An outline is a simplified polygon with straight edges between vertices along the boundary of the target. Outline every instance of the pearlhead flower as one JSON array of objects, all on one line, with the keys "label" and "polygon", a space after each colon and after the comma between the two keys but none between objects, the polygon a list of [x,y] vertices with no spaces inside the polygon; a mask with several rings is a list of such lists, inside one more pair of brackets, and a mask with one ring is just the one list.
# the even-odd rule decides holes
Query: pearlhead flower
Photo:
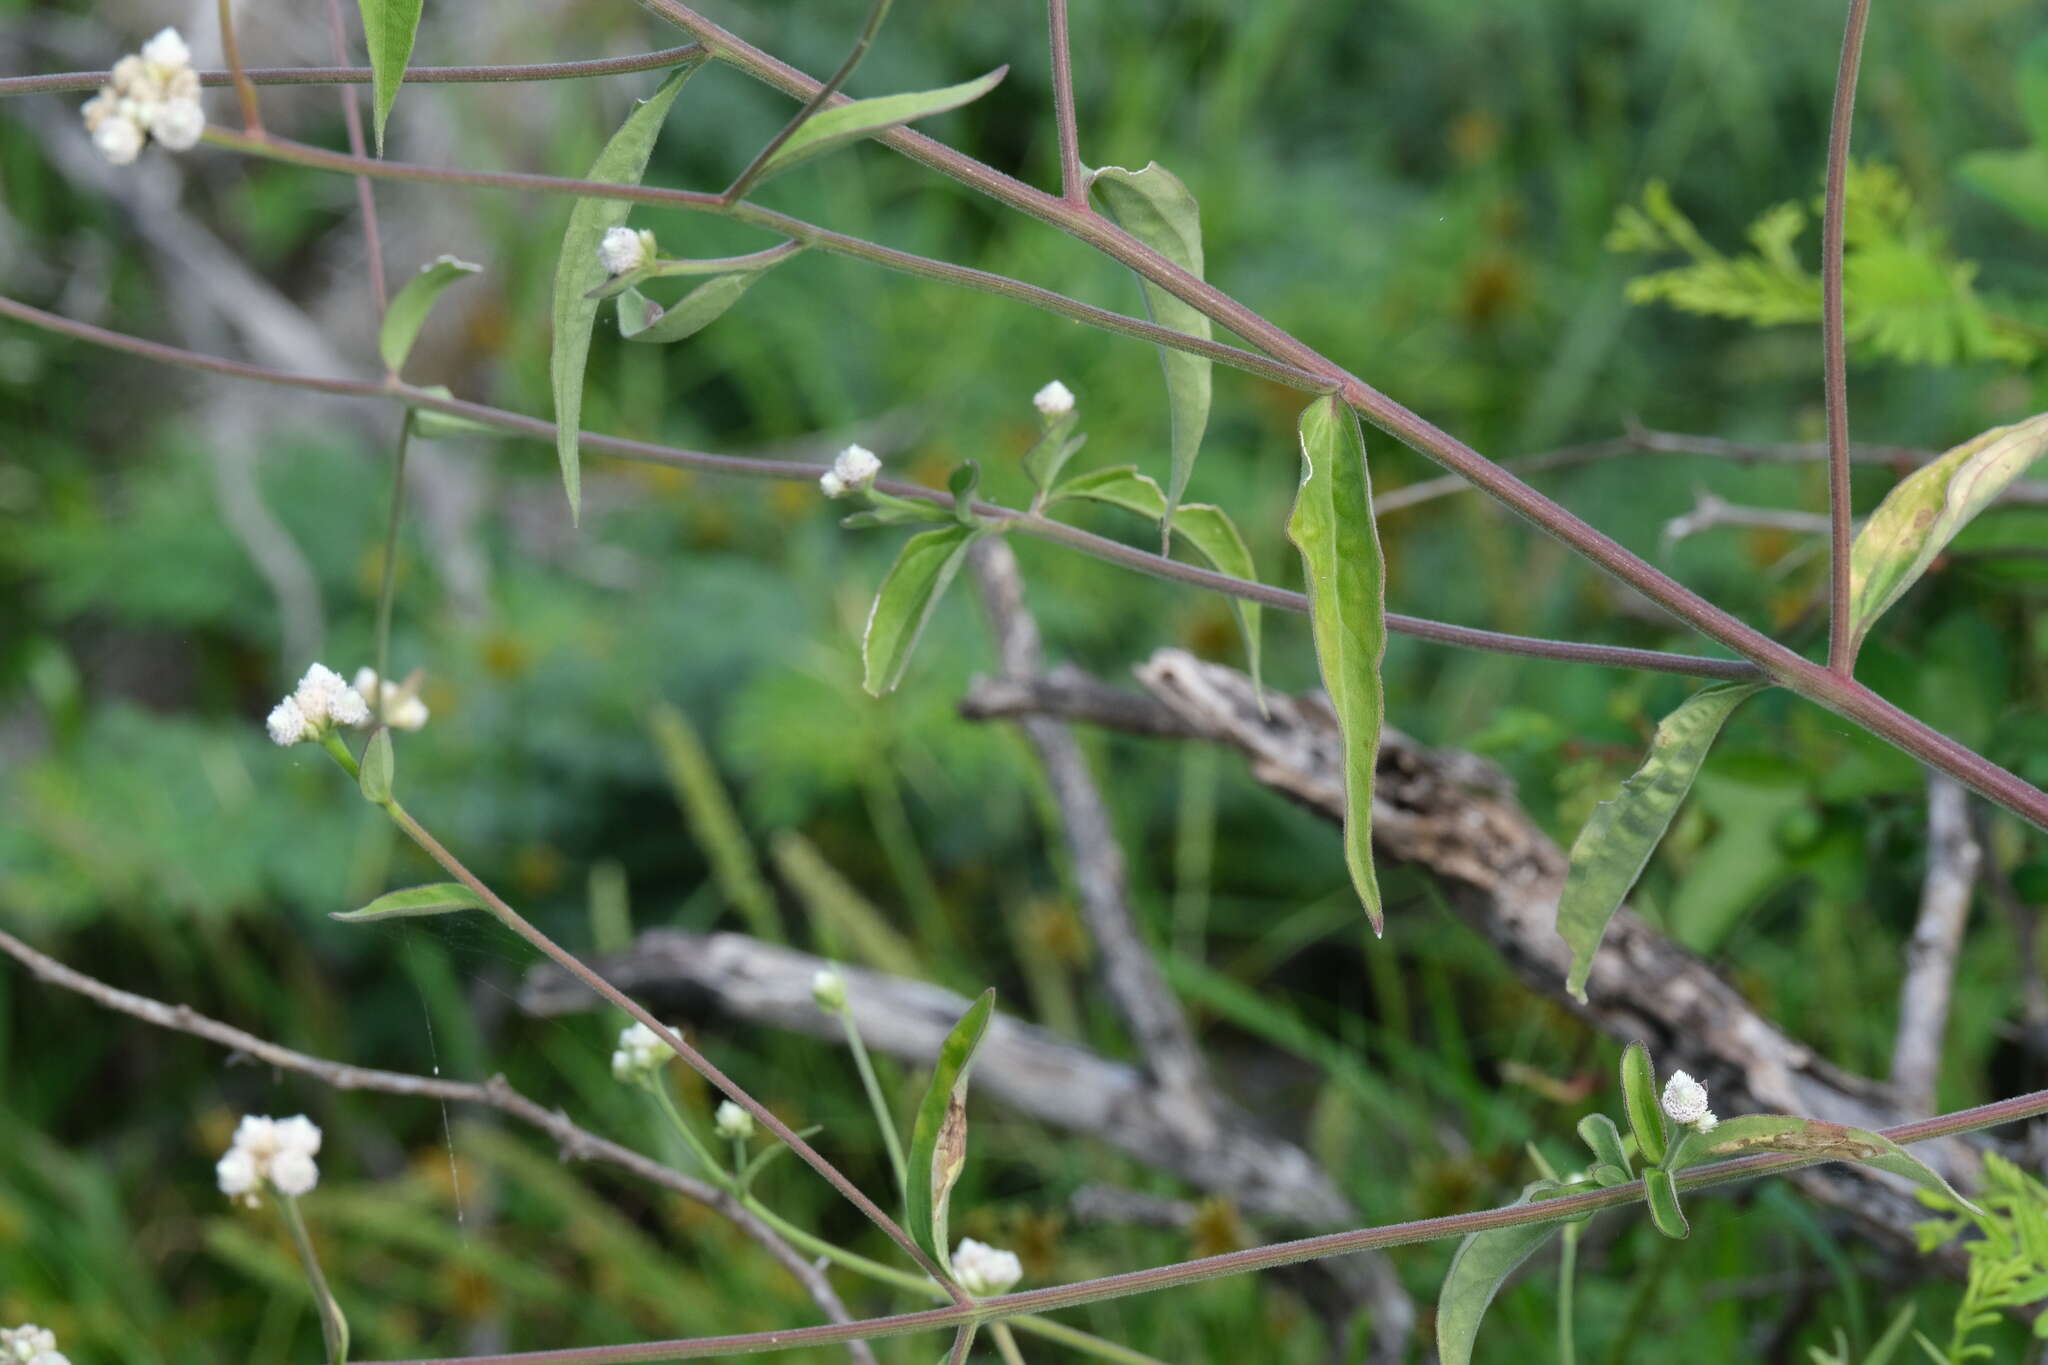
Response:
[{"label": "pearlhead flower", "polygon": [[732,1100],[726,1100],[720,1103],[715,1113],[714,1129],[718,1136],[726,1139],[743,1141],[752,1137],[756,1123],[751,1113]]},{"label": "pearlhead flower", "polygon": [[118,115],[103,119],[90,129],[94,146],[109,163],[117,166],[131,164],[136,160],[145,144],[145,130],[127,117]]},{"label": "pearlhead flower", "polygon": [[156,106],[149,124],[149,132],[156,141],[172,151],[189,150],[201,140],[206,122],[203,108],[196,99],[173,99]]},{"label": "pearlhead flower", "polygon": [[254,1208],[260,1203],[260,1191],[266,1184],[287,1197],[297,1197],[312,1191],[319,1178],[314,1159],[322,1144],[322,1130],[303,1114],[283,1119],[251,1115],[240,1120],[228,1151],[216,1163],[216,1180],[223,1194]]},{"label": "pearlhead flower", "polygon": [[1075,396],[1064,383],[1054,379],[1037,391],[1032,400],[1034,406],[1041,415],[1049,419],[1059,418],[1072,412],[1075,406]]},{"label": "pearlhead flower", "polygon": [[395,729],[414,731],[421,729],[430,717],[428,709],[418,696],[416,681],[396,682],[385,680],[379,689],[376,671],[368,666],[358,670],[353,681],[353,689],[374,714],[381,694],[383,723]]},{"label": "pearlhead flower", "polygon": [[598,259],[608,275],[615,277],[639,270],[653,261],[658,249],[654,234],[648,230],[636,230],[623,226],[608,229],[597,249]]},{"label": "pearlhead flower", "polygon": [[369,707],[363,696],[338,674],[317,662],[309,667],[292,694],[277,705],[267,717],[266,727],[273,742],[283,746],[321,738],[336,726],[363,726],[371,720]]},{"label": "pearlhead flower", "polygon": [[185,42],[175,28],[166,26],[144,44],[139,55],[145,63],[162,68],[176,69],[189,68],[191,61],[191,54]]},{"label": "pearlhead flower", "polygon": [[837,969],[828,967],[819,970],[814,974],[811,985],[813,1002],[822,1010],[832,1014],[843,1008],[847,1000],[844,979]]},{"label": "pearlhead flower", "polygon": [[611,1066],[615,1078],[624,1082],[644,1081],[659,1072],[672,1056],[671,1050],[653,1031],[642,1024],[636,1023],[620,1031],[617,1049],[612,1053]]},{"label": "pearlhead flower", "polygon": [[190,50],[175,29],[165,28],[145,43],[140,53],[122,57],[110,70],[108,83],[81,108],[81,116],[97,150],[113,165],[132,164],[150,137],[174,152],[197,145],[206,127],[198,77],[192,67]]},{"label": "pearlhead flower", "polygon": [[976,1298],[1004,1294],[1022,1278],[1021,1260],[1012,1252],[998,1249],[970,1238],[963,1238],[953,1254],[952,1267],[963,1289]]},{"label": "pearlhead flower", "polygon": [[272,741],[282,747],[290,747],[309,737],[309,727],[294,698],[286,697],[270,712],[266,722],[266,729]]},{"label": "pearlhead flower", "polygon": [[1671,1074],[1662,1093],[1661,1105],[1666,1115],[1677,1125],[1691,1125],[1712,1118],[1706,1088],[1682,1069]]},{"label": "pearlhead flower", "polygon": [[0,1330],[0,1362],[14,1363],[21,1362],[27,1365],[69,1365],[69,1359],[57,1350],[54,1333],[33,1323],[25,1323],[18,1327]]},{"label": "pearlhead flower", "polygon": [[840,498],[850,492],[865,491],[870,487],[881,468],[881,462],[873,452],[858,444],[852,444],[839,453],[830,469],[820,479],[820,487],[828,498]]}]

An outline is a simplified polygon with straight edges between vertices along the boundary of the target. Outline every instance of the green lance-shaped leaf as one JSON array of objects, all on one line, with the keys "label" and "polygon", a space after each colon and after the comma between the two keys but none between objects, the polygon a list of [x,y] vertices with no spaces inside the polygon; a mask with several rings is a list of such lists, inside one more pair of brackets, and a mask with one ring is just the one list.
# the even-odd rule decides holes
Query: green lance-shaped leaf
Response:
[{"label": "green lance-shaped leaf", "polygon": [[377,154],[382,157],[386,124],[405,75],[413,49],[422,9],[422,0],[358,0],[373,77],[374,127]]},{"label": "green lance-shaped leaf", "polygon": [[[584,297],[607,277],[596,251],[606,232],[625,223],[631,205],[614,199],[580,198],[572,208],[555,272],[552,309],[554,331],[550,364],[557,430],[557,453],[573,518],[580,516],[580,421],[585,369],[599,303]],[[684,83],[700,63],[694,61],[674,69],[649,99],[637,104],[583,178],[611,184],[639,184],[665,116]]]},{"label": "green lance-shaped leaf", "polygon": [[1979,1208],[1957,1192],[1938,1172],[1900,1145],[1878,1133],[1819,1120],[1780,1115],[1747,1115],[1724,1120],[1692,1144],[1688,1144],[1686,1166],[1765,1152],[1793,1154],[1829,1161],[1846,1161],[1866,1165],[1906,1179],[1980,1214]]},{"label": "green lance-shaped leaf", "polygon": [[1587,977],[1606,928],[1666,832],[1728,716],[1744,700],[1761,690],[1760,684],[1716,684],[1694,694],[1661,721],[1641,768],[1624,782],[1616,798],[1598,805],[1574,841],[1556,918],[1557,931],[1574,953],[1566,987],[1583,1003]]},{"label": "green lance-shaped leaf", "polygon": [[[1139,171],[1110,166],[1094,171],[1089,187],[1104,209],[1127,233],[1199,279],[1205,270],[1197,201],[1177,177],[1154,161]],[[1199,453],[1211,405],[1212,361],[1177,349],[1159,348],[1168,393],[1171,430],[1171,464],[1166,496],[1169,509],[1180,504]],[[1210,319],[1176,296],[1141,278],[1148,316],[1160,325],[1203,339],[1211,337]]]},{"label": "green lance-shaped leaf", "polygon": [[401,370],[424,323],[442,292],[458,280],[481,271],[481,266],[462,261],[450,255],[443,255],[426,265],[392,297],[379,333],[380,353],[388,368],[395,373]]},{"label": "green lance-shaped leaf", "polygon": [[981,532],[977,528],[955,525],[910,537],[876,594],[863,635],[864,686],[871,695],[881,696],[899,685],[917,642],[943,594],[959,570],[970,545]]},{"label": "green lance-shaped leaf", "polygon": [[1953,449],[1901,481],[1871,515],[1852,545],[1850,599],[1852,640],[1859,642],[1874,622],[1907,591],[1962,528],[2048,450],[2048,412],[2012,425],[1993,429]]},{"label": "green lance-shaped leaf", "polygon": [[1384,563],[1375,524],[1363,440],[1355,414],[1332,394],[1311,402],[1299,421],[1303,472],[1287,535],[1302,555],[1311,626],[1320,672],[1341,730],[1346,802],[1343,840],[1347,867],[1376,934],[1383,932],[1383,911],[1372,859],[1370,826],[1375,768],[1384,718],[1384,701],[1380,670],[1385,648]]},{"label": "green lance-shaped leaf", "polygon": [[[467,418],[420,406],[412,411],[413,435],[427,439],[481,435],[501,435],[497,429]],[[445,386],[424,386],[422,391],[446,399],[452,399],[455,395]]]},{"label": "green lance-shaped leaf", "polygon": [[990,987],[970,1006],[943,1043],[930,1080],[914,1120],[906,1196],[908,1228],[920,1247],[940,1265],[950,1267],[947,1219],[950,1194],[965,1165],[967,1128],[965,1104],[970,1066],[988,1026],[995,1003],[995,990]]},{"label": "green lance-shaped leaf", "polygon": [[618,299],[618,322],[621,336],[628,341],[659,344],[680,341],[699,332],[733,306],[759,278],[758,272],[717,276],[684,295],[678,302],[666,308],[631,288]]},{"label": "green lance-shaped leaf", "polygon": [[1672,1239],[1683,1240],[1689,1235],[1689,1226],[1680,1206],[1672,1174],[1660,1167],[1652,1166],[1645,1169],[1643,1178],[1652,1221],[1660,1233]]},{"label": "green lance-shaped leaf", "polygon": [[1646,1163],[1654,1165],[1664,1161],[1667,1148],[1667,1123],[1660,1102],[1654,1066],[1646,1046],[1637,1040],[1624,1049],[1619,1070],[1626,1115],[1637,1141],[1638,1152]]},{"label": "green lance-shaped leaf", "polygon": [[1596,1163],[1611,1165],[1626,1173],[1632,1169],[1617,1127],[1608,1115],[1595,1113],[1584,1116],[1577,1125],[1577,1132],[1590,1150]]},{"label": "green lance-shaped leaf", "polygon": [[[1565,1225],[1561,1223],[1519,1225],[1471,1234],[1461,1241],[1441,1285],[1436,1315],[1439,1365],[1468,1365],[1483,1317],[1507,1278]],[[1529,1184],[1515,1204],[1519,1207],[1564,1190],[1558,1181],[1545,1179]]]},{"label": "green lance-shaped leaf", "polygon": [[826,109],[812,116],[775,151],[756,178],[756,184],[854,139],[966,105],[983,96],[1003,79],[1009,67],[1003,66],[973,80],[943,88],[864,99]]},{"label": "green lance-shaped leaf", "polygon": [[353,911],[331,912],[329,918],[343,922],[420,917],[486,908],[482,900],[467,887],[459,883],[434,883],[386,893]]},{"label": "green lance-shaped leaf", "polygon": [[359,787],[364,800],[380,805],[389,803],[392,799],[395,770],[395,760],[389,728],[380,726],[375,730],[366,746],[359,770]]},{"label": "green lance-shaped leaf", "polygon": [[1064,500],[1079,498],[1116,506],[1156,521],[1165,516],[1165,496],[1156,481],[1139,471],[1135,465],[1123,465],[1080,474],[1055,487],[1048,495],[1048,507]]}]

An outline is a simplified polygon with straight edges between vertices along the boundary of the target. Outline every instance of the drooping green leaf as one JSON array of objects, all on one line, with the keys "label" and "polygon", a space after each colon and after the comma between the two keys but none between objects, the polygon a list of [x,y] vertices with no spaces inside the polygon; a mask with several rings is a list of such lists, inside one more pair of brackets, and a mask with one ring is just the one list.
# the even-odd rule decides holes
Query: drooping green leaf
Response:
[{"label": "drooping green leaf", "polygon": [[1872,624],[1907,591],[1962,528],[2048,450],[2048,412],[2009,426],[1994,428],[1949,451],[1902,480],[1879,505],[1856,536],[1851,553],[1851,639],[1859,643]]},{"label": "drooping green leaf", "polygon": [[1654,1066],[1645,1045],[1637,1040],[1625,1047],[1620,1064],[1620,1078],[1626,1114],[1637,1143],[1637,1149],[1644,1162],[1654,1165],[1664,1161],[1667,1148],[1666,1117],[1661,1108]]},{"label": "drooping green leaf", "polygon": [[586,299],[597,301],[616,296],[648,280],[677,277],[738,275],[765,271],[806,249],[803,243],[788,241],[779,246],[744,255],[712,258],[670,259],[651,262],[639,268],[611,278],[585,294]]},{"label": "drooping green leaf", "polygon": [[976,79],[943,88],[863,99],[823,110],[812,116],[775,151],[757,176],[756,184],[856,138],[963,106],[983,96],[1004,78],[1009,67],[1002,66]]},{"label": "drooping green leaf", "polygon": [[405,76],[413,49],[422,9],[422,0],[357,0],[373,75],[374,132],[377,154],[382,157],[386,123]]},{"label": "drooping green leaf", "polygon": [[1684,1240],[1689,1234],[1689,1226],[1680,1206],[1676,1188],[1671,1173],[1657,1166],[1646,1167],[1643,1178],[1652,1221],[1660,1233],[1675,1240]]},{"label": "drooping green leaf", "polygon": [[389,892],[352,911],[330,913],[330,918],[341,922],[356,922],[379,919],[421,917],[485,908],[484,902],[462,883],[436,883]]},{"label": "drooping green leaf", "polygon": [[[1155,161],[1138,171],[1106,166],[1092,173],[1089,188],[1107,214],[1136,239],[1199,279],[1205,268],[1197,202],[1183,183]],[[1167,507],[1177,507],[1185,493],[1205,432],[1211,404],[1212,361],[1175,348],[1159,348],[1167,388],[1171,428],[1171,461],[1167,490]],[[1141,278],[1147,314],[1155,323],[1205,340],[1212,335],[1209,318],[1176,296]]]},{"label": "drooping green leaf", "polygon": [[1938,1193],[1977,1214],[1983,1211],[1960,1194],[1932,1167],[1898,1144],[1876,1132],[1813,1119],[1781,1115],[1746,1115],[1723,1120],[1687,1152],[1687,1166],[1763,1152],[1795,1154],[1827,1161],[1846,1161],[1866,1165],[1904,1178],[1932,1192]]},{"label": "drooping green leaf", "polygon": [[757,272],[717,276],[687,293],[682,299],[666,309],[634,289],[628,289],[618,301],[618,317],[621,336],[628,341],[644,343],[669,343],[685,339],[706,327],[734,305],[760,277]]},{"label": "drooping green leaf", "polygon": [[1134,464],[1091,471],[1078,475],[1053,489],[1047,499],[1048,506],[1073,498],[1092,500],[1123,508],[1156,521],[1165,516],[1165,496],[1156,481],[1138,471]]},{"label": "drooping green leaf", "polygon": [[[428,439],[477,435],[497,435],[501,433],[496,429],[468,418],[424,407],[417,407],[412,410],[413,435]],[[452,399],[455,395],[445,386],[425,386],[423,391],[445,399]]]},{"label": "drooping green leaf", "polygon": [[940,1265],[949,1267],[948,1209],[950,1194],[965,1165],[967,1128],[965,1104],[970,1067],[991,1019],[996,992],[990,987],[970,1006],[944,1041],[914,1120],[906,1195],[907,1227],[922,1249]]},{"label": "drooping green leaf", "polygon": [[1557,931],[1574,953],[1566,985],[1575,998],[1585,1001],[1585,983],[1606,927],[1662,839],[1728,716],[1741,702],[1762,689],[1760,684],[1727,683],[1710,686],[1693,695],[1660,722],[1643,765],[1624,783],[1615,799],[1598,805],[1573,843],[1556,918]]},{"label": "drooping green leaf", "polygon": [[[623,201],[580,197],[572,208],[556,268],[552,301],[553,333],[550,367],[557,431],[557,452],[573,520],[580,516],[580,420],[585,368],[599,304],[584,296],[607,277],[596,251],[607,230],[624,224],[631,207]],[[674,69],[650,98],[636,105],[583,178],[611,184],[636,184],[641,180],[665,115],[685,82],[701,62],[701,58]]]},{"label": "drooping green leaf", "polygon": [[1384,606],[1384,564],[1374,518],[1363,440],[1355,414],[1331,394],[1310,403],[1299,419],[1303,474],[1287,530],[1302,557],[1314,645],[1322,678],[1341,729],[1346,805],[1343,840],[1347,868],[1376,934],[1383,932],[1383,911],[1372,858],[1371,821],[1374,775],[1385,711],[1380,669],[1386,642]]},{"label": "drooping green leaf", "polygon": [[451,255],[443,255],[426,265],[392,297],[379,333],[380,353],[388,368],[395,373],[401,370],[422,327],[441,293],[458,280],[481,271],[481,266],[462,261]]},{"label": "drooping green leaf", "polygon": [[[1461,1241],[1441,1285],[1436,1315],[1439,1365],[1468,1365],[1484,1315],[1508,1277],[1565,1225],[1559,1223],[1518,1225],[1471,1234]],[[1528,1185],[1515,1205],[1526,1205],[1559,1188],[1557,1180],[1539,1180]]]},{"label": "drooping green leaf", "polygon": [[359,772],[359,785],[362,796],[371,803],[381,805],[389,802],[392,797],[395,768],[395,760],[389,728],[380,725],[373,733],[365,749]]},{"label": "drooping green leaf", "polygon": [[1048,422],[1040,437],[1022,458],[1023,467],[1035,487],[1050,496],[1066,463],[1086,444],[1086,436],[1073,434],[1079,418],[1077,412],[1070,410]]},{"label": "drooping green leaf", "polygon": [[1607,1115],[1595,1113],[1584,1116],[1577,1125],[1577,1132],[1592,1154],[1595,1162],[1611,1165],[1626,1173],[1632,1169],[1618,1128]]},{"label": "drooping green leaf", "polygon": [[1590,1168],[1590,1174],[1595,1184],[1603,1188],[1610,1188],[1626,1183],[1632,1178],[1627,1170],[1611,1163],[1601,1162]]},{"label": "drooping green leaf", "polygon": [[877,593],[863,633],[864,685],[870,695],[881,696],[899,684],[916,644],[944,592],[957,573],[971,544],[980,532],[975,528],[956,525],[912,536],[904,546]]},{"label": "drooping green leaf", "polygon": [[971,460],[960,463],[949,475],[948,487],[953,499],[952,512],[957,522],[970,528],[978,525],[973,506],[979,494],[981,473],[977,462]]},{"label": "drooping green leaf", "polygon": [[[1220,508],[1210,504],[1183,504],[1175,510],[1173,525],[1218,572],[1256,583],[1257,574],[1250,550],[1231,518]],[[1231,597],[1231,605],[1244,638],[1249,673],[1256,693],[1263,696],[1260,605],[1240,597]]]}]

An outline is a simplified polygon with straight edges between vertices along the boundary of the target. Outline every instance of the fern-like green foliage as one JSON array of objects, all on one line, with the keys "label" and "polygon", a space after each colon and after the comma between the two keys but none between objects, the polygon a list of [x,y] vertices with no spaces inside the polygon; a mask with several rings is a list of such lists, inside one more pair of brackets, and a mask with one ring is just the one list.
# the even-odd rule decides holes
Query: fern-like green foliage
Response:
[{"label": "fern-like green foliage", "polygon": [[[1920,1191],[1921,1202],[1950,1216],[1916,1225],[1916,1238],[1923,1253],[1944,1245],[1974,1228],[1983,1235],[1962,1245],[1969,1267],[1964,1296],[1956,1309],[1949,1344],[1944,1352],[1923,1336],[1915,1337],[1931,1360],[1948,1365],[1995,1358],[1992,1346],[1971,1339],[1999,1321],[2002,1312],[2048,1300],[2048,1188],[1996,1153],[1984,1154],[1984,1189],[1975,1199],[1986,1214],[1980,1218],[1944,1196]],[[2035,1318],[2034,1335],[2048,1339],[2048,1313]]]},{"label": "fern-like green foliage", "polygon": [[[1930,224],[1896,169],[1868,162],[1852,167],[1846,185],[1844,304],[1846,334],[1870,356],[1904,363],[1943,366],[1981,360],[2027,365],[2043,354],[2043,330],[1989,302],[1976,289],[1977,264],[1955,257],[1942,230]],[[1621,253],[1686,256],[1689,263],[1633,278],[1626,293],[1633,304],[1664,302],[1685,312],[1744,320],[1760,326],[1816,323],[1821,315],[1821,280],[1801,259],[1798,242],[1818,208],[1785,201],[1766,210],[1747,228],[1748,251],[1729,256],[1711,244],[1673,202],[1666,184],[1652,180],[1638,205],[1623,205],[1606,240],[1607,249]]]}]

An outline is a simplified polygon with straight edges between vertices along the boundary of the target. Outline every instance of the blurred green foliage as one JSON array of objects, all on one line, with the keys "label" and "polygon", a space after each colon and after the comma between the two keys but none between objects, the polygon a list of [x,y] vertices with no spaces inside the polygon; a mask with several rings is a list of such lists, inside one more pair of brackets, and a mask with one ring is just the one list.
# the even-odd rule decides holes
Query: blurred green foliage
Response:
[{"label": "blurred green foliage", "polygon": [[[1709,243],[1817,192],[1839,13],[1752,0],[1337,4],[1132,0],[1075,9],[1084,155],[1094,164],[1169,165],[1201,201],[1210,278],[1490,455],[1514,456],[1644,423],[1742,440],[1819,434],[1818,336],[1632,306],[1607,229],[1657,179]],[[991,651],[965,593],[944,605],[900,692],[876,702],[859,690],[857,631],[898,536],[844,532],[812,493],[593,461],[582,532],[572,537],[543,446],[479,440],[437,448],[481,488],[485,514],[465,530],[406,525],[393,669],[425,668],[432,725],[400,745],[406,803],[496,886],[575,948],[628,908],[636,927],[748,924],[677,808],[650,719],[665,705],[685,716],[797,943],[830,942],[811,900],[851,889],[915,946],[925,975],[1117,1052],[1127,1048],[1097,991],[1039,776],[1013,734],[957,720],[952,706]],[[488,926],[446,919],[347,932],[323,916],[431,874],[309,749],[270,749],[260,717],[307,660],[280,656],[288,614],[228,524],[199,381],[8,325],[0,339],[0,923],[104,978],[335,1058],[514,1083],[599,1130],[663,1153],[664,1136],[607,1074],[611,1020],[532,1021],[508,1002],[527,953]],[[108,1015],[0,970],[0,1320],[52,1324],[80,1363],[312,1359],[319,1331],[279,1231],[221,1206],[208,1170],[238,1112],[312,1113],[329,1132],[311,1218],[366,1352],[424,1355],[763,1328],[815,1319],[789,1280],[713,1216],[554,1156],[488,1117],[310,1086]],[[1370,1222],[1504,1203],[1522,1179],[1524,1142],[1564,1156],[1615,1050],[1511,979],[1417,877],[1387,869],[1388,939],[1368,944],[1333,832],[1222,765],[1154,743],[1087,735],[1128,847],[1137,907],[1233,1089],[1326,1160]],[[931,481],[973,456],[998,501],[1024,502],[1033,388],[1057,375],[1079,394],[1091,467],[1131,461],[1163,475],[1168,415],[1149,349],[1006,304],[806,252],[687,345],[630,348],[600,327],[583,418],[588,428],[731,452],[892,424],[891,469]],[[1633,900],[1836,1063],[1880,1074],[1923,854],[1921,776],[1913,763],[1802,702],[1767,695],[1737,716]],[[1682,1249],[1632,1223],[1580,1255],[1580,1360],[1630,1362],[1681,1329],[1694,1359],[1744,1360],[1782,1315],[1789,1343],[1871,1342],[1892,1315],[1883,1265],[1782,1187],[1701,1206]],[[1879,14],[1856,143],[1983,294],[2038,312],[2048,288],[2044,242],[1958,178],[1966,156],[2041,139],[2015,78],[2040,14],[2022,0],[1954,0]],[[2045,508],[1988,513],[1865,648],[1869,683],[2039,784],[2048,778]],[[1631,769],[1683,681],[1449,651],[1396,638],[1386,664],[1390,723],[1494,758],[1560,841]],[[1385,518],[1391,607],[1464,623],[1665,648],[1698,643],[1499,510],[1468,494]],[[266,435],[254,486],[303,559],[324,610],[321,658],[346,672],[368,660],[390,416],[305,404]],[[1032,1284],[1175,1260],[1221,1237],[1075,1224],[1066,1196],[1090,1181],[1188,1193],[1123,1157],[981,1105],[956,1220],[961,1232],[1018,1248]],[[109,202],[65,178],[41,126],[0,107],[0,267],[10,294],[152,336],[172,332],[158,261]],[[836,227],[1138,310],[1126,272],[867,145],[775,181],[763,200]],[[901,5],[855,92],[929,88],[1010,61],[1003,86],[930,130],[1042,185],[1057,179],[1038,6]],[[416,375],[522,411],[545,411],[548,282],[567,204],[475,196],[476,239],[412,244],[482,261],[456,336],[423,342]],[[588,86],[419,89],[400,102],[393,151],[567,173],[585,165],[653,74]],[[1162,643],[1239,661],[1227,603],[1028,543],[1018,547],[1051,652],[1115,677]],[[182,204],[294,298],[318,296],[353,243],[347,186],[303,171],[192,157]],[[1325,1360],[1332,1328],[1282,1281],[1224,1281],[1076,1313],[1073,1321],[1171,1360]],[[1852,378],[1858,438],[1939,448],[2048,404],[2040,367],[1962,347],[1939,368],[1866,353]],[[1294,487],[1297,395],[1224,371],[1191,496],[1229,508],[1273,582],[1298,575],[1280,530]],[[1742,504],[1823,506],[1822,470],[1646,455],[1546,477],[1546,489],[1644,555],[1700,488]],[[707,1027],[703,1046],[876,1191],[889,1179],[854,1076],[826,1047]],[[2011,923],[1985,915],[1966,944],[1941,1099],[1953,1107],[2043,1083],[2010,1027],[2021,964]],[[1785,532],[1719,531],[1674,546],[1666,566],[1749,621],[1810,642],[1826,556]],[[678,105],[649,182],[719,186],[777,126],[787,107],[733,72],[707,69]],[[488,37],[429,5],[420,61],[530,61],[671,42],[631,6],[575,6]],[[834,65],[862,3],[716,4],[715,16],[808,70]],[[98,61],[40,45],[58,19],[96,55],[131,45],[89,6],[0,3],[41,71]],[[1551,1338],[1551,1280],[1539,1274],[1502,1295],[1476,1358],[1517,1361]],[[764,1192],[784,1212],[877,1256],[887,1249],[808,1175],[782,1162]],[[726,223],[638,214],[674,254],[718,255],[765,244]],[[1313,684],[1303,623],[1270,619],[1268,682]],[[2033,887],[2048,866],[2039,837],[2000,825],[1993,852]],[[276,97],[296,134],[339,145],[333,101]],[[1435,473],[1420,457],[1368,437],[1380,489]],[[1395,1255],[1424,1303],[1451,1253],[1447,1244]],[[765,854],[800,835],[842,887]],[[1960,1289],[1931,1283],[1921,1321],[1947,1321]],[[419,217],[422,191],[388,189],[387,223]],[[409,147],[407,118],[432,108],[442,142]],[[1770,247],[1810,274],[1811,246],[1780,230]],[[1860,466],[1858,505],[1874,505],[1893,475]],[[904,1305],[845,1282],[858,1312]],[[370,372],[371,336],[333,338]]]}]

